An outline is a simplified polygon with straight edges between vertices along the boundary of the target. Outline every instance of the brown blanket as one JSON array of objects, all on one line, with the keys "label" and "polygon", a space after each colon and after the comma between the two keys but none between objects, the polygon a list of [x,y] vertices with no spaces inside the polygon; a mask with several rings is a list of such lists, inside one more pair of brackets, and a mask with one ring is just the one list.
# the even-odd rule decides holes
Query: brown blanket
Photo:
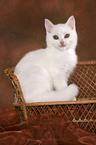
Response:
[{"label": "brown blanket", "polygon": [[29,121],[20,122],[19,119],[18,115],[15,109],[12,109],[0,114],[0,145],[96,145],[96,134],[91,133],[83,130],[78,127],[78,126],[61,115],[50,115],[46,114],[37,116],[32,119],[28,120]]}]

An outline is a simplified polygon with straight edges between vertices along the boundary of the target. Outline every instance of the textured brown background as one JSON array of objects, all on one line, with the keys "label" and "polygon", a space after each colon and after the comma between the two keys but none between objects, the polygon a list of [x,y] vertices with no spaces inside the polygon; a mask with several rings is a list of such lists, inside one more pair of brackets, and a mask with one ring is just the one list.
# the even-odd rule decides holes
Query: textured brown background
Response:
[{"label": "textured brown background", "polygon": [[51,20],[54,24],[59,23],[63,23],[67,20],[69,16],[74,15],[77,23],[77,30],[79,39],[78,41],[77,52],[79,60],[96,60],[96,27],[96,0],[12,0],[14,1],[6,0],[0,0],[0,108],[12,107],[12,103],[13,91],[9,81],[5,75],[3,71],[6,68],[16,65],[16,64],[23,55],[29,51],[36,49],[38,49],[41,47],[45,47],[46,45],[45,40],[45,36],[44,19],[47,18]]}]

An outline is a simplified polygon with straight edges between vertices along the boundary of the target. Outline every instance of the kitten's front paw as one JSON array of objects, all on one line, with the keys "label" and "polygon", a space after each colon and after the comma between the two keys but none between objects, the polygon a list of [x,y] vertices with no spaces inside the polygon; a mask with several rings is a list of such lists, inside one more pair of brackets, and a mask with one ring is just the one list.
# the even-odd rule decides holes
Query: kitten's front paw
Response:
[{"label": "kitten's front paw", "polygon": [[76,101],[76,96],[78,95],[79,91],[78,86],[74,84],[72,84],[69,86],[70,90],[71,91],[75,94],[74,95],[73,101]]},{"label": "kitten's front paw", "polygon": [[77,101],[75,96],[74,99],[71,101]]}]

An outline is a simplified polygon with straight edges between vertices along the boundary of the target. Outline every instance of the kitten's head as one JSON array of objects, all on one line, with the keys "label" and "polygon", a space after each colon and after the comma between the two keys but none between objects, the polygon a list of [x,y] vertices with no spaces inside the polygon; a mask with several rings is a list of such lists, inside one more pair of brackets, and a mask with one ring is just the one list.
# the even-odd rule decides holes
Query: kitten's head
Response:
[{"label": "kitten's head", "polygon": [[55,25],[50,21],[47,19],[45,19],[45,24],[46,32],[47,36],[46,37],[47,47],[54,48],[56,48],[60,50],[61,51],[63,51],[69,49],[75,49],[77,44],[77,35],[75,25],[75,21],[74,16],[71,16],[67,21],[67,22],[63,24],[59,24]]}]

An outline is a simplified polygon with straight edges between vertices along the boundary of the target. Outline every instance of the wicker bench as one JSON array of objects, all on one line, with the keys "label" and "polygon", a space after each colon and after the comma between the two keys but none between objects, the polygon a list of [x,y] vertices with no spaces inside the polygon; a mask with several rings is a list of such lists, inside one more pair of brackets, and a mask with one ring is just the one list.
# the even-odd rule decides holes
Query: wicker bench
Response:
[{"label": "wicker bench", "polygon": [[27,103],[25,102],[18,78],[14,75],[14,67],[10,68],[9,68],[4,71],[10,80],[14,89],[14,99],[13,104],[17,110],[19,114],[21,120],[26,120],[32,117],[37,115],[46,113],[51,114],[62,114],[66,116],[67,118],[71,120],[77,124],[82,128],[92,132],[96,133],[96,61],[90,61],[88,62],[79,62],[74,72],[69,81],[69,85],[71,83],[75,83],[79,88],[79,94],[77,97],[77,101],[58,102],[51,102],[31,103]]}]

